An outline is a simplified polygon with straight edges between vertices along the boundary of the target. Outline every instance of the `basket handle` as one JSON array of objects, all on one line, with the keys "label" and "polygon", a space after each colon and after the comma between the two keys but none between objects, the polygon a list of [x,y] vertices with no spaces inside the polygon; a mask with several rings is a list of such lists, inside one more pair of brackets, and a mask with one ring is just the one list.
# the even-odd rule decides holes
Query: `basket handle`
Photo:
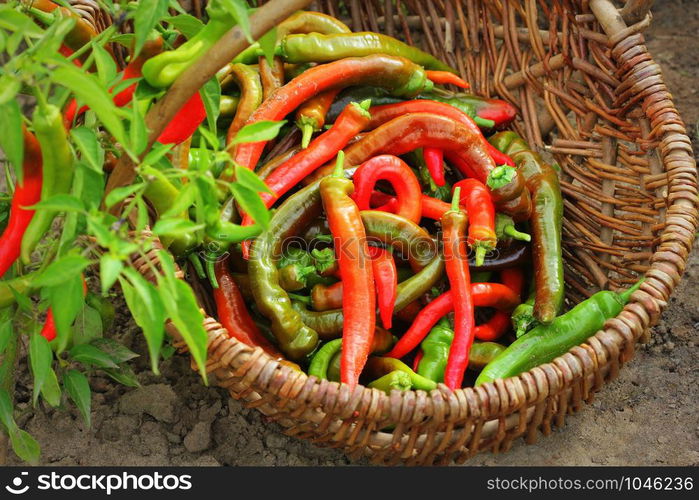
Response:
[{"label": "basket handle", "polygon": [[628,24],[635,24],[642,21],[650,11],[656,0],[627,0],[625,5],[619,12],[624,21]]}]

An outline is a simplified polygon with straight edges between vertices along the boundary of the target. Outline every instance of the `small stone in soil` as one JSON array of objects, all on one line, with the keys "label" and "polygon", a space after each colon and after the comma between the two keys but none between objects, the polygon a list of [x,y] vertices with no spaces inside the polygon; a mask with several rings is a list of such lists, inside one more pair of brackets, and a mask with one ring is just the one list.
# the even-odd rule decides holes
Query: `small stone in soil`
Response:
[{"label": "small stone in soil", "polygon": [[191,453],[198,453],[208,449],[211,441],[211,428],[210,423],[204,422],[198,422],[190,432],[184,437],[184,447]]}]

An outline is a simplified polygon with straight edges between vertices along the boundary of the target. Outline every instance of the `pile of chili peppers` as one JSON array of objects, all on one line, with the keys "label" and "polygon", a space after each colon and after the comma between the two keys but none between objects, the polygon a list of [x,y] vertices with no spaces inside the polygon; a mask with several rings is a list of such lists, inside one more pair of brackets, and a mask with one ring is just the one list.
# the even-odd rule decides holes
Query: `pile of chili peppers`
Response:
[{"label": "pile of chili peppers", "polygon": [[[563,315],[564,288],[561,240],[563,203],[557,172],[512,131],[504,131],[518,113],[508,102],[462,93],[468,86],[454,70],[432,56],[385,35],[353,32],[337,19],[316,12],[299,12],[278,26],[274,61],[269,61],[254,44],[218,73],[223,94],[219,124],[235,164],[256,172],[270,190],[259,194],[273,214],[268,228],[257,237],[253,220],[230,200],[212,237],[225,235],[227,226],[239,213],[242,223],[228,239],[228,252],[208,268],[219,319],[233,337],[318,378],[338,381],[353,387],[360,383],[382,390],[434,389],[441,382],[451,389],[513,375],[550,360],[590,337],[629,300],[630,293],[601,292]],[[52,109],[44,120],[35,124],[37,139],[25,132],[25,182],[18,186],[8,227],[3,236],[2,274],[20,254],[25,260],[55,214],[46,211],[38,218],[24,208],[65,187],[72,172],[64,156],[65,133],[58,110]],[[153,87],[167,87],[186,69],[195,55],[213,44],[233,22],[226,13],[212,12],[210,23],[192,39],[175,49],[162,52],[162,40],[151,40],[126,69],[124,79],[143,77]],[[197,93],[161,137],[161,143],[188,141],[206,115]],[[276,141],[234,144],[235,135],[244,125],[289,117],[293,123]],[[154,174],[146,193],[158,213],[168,209],[158,203],[177,198],[178,187]],[[201,241],[165,242],[174,254],[185,254]],[[134,85],[113,97],[120,107],[131,101]],[[68,128],[81,111],[71,102],[63,120]],[[219,179],[233,181],[231,169],[219,173]],[[189,162],[206,152],[190,149]]]}]

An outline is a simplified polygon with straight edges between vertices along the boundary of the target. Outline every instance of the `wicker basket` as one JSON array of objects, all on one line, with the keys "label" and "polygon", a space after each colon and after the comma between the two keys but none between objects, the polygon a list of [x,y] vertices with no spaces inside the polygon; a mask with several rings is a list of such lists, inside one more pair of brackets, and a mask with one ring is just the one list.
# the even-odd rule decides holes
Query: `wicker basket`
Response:
[{"label": "wicker basket", "polygon": [[[540,430],[545,435],[586,402],[632,358],[637,342],[645,341],[683,273],[697,227],[697,172],[689,139],[657,65],[646,49],[641,31],[649,25],[648,1],[629,0],[621,11],[609,0],[469,0],[399,1],[400,9],[390,0],[346,0],[352,29],[379,31],[405,39],[442,58],[461,72],[478,94],[503,97],[518,106],[521,116],[514,127],[536,148],[552,155],[562,168],[562,187],[565,197],[564,248],[569,302],[575,303],[601,289],[624,287],[645,273],[646,281],[622,312],[586,342],[553,361],[514,378],[452,392],[443,385],[430,393],[419,391],[385,393],[360,386],[353,390],[337,383],[317,380],[280,364],[261,352],[232,339],[213,316],[204,321],[209,335],[207,368],[213,381],[281,425],[287,434],[311,440],[319,445],[340,448],[353,457],[366,456],[376,463],[424,464],[462,462],[482,450],[504,451],[518,436],[533,444]],[[336,1],[316,1],[310,8],[343,17]],[[152,269],[144,259],[133,263],[148,276]],[[191,12],[201,14],[200,2],[192,1]],[[169,324],[168,331],[178,340],[178,332]]]}]

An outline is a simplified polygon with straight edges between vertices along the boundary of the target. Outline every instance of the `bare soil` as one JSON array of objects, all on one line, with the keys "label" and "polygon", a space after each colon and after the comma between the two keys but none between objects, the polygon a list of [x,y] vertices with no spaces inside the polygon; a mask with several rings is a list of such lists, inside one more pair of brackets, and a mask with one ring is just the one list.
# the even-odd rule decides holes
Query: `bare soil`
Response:
[{"label": "bare soil", "polygon": [[[130,390],[102,378],[93,378],[93,426],[87,430],[75,410],[32,409],[28,403],[30,391],[26,386],[17,393],[23,412],[18,422],[40,441],[44,465],[329,465],[345,465],[351,462],[339,451],[320,448],[282,434],[276,424],[268,423],[258,411],[246,409],[220,389],[203,387],[184,357],[175,356],[162,363],[162,376],[156,376],[149,370],[144,342],[122,303],[114,335],[143,355],[133,363],[142,387]],[[636,357],[622,370],[618,379],[603,389],[594,402],[578,414],[568,418],[565,426],[531,447],[518,441],[510,452],[500,455],[482,454],[468,463],[474,465],[699,465],[699,415],[695,409],[698,397],[697,356],[699,317],[699,255],[695,251],[680,287],[653,333],[652,342],[640,348]],[[699,125],[699,96],[696,83],[699,79],[699,11],[696,0],[667,0],[656,3],[654,23],[647,35],[648,45],[661,67],[696,144]],[[30,380],[25,372],[19,380]]]}]

